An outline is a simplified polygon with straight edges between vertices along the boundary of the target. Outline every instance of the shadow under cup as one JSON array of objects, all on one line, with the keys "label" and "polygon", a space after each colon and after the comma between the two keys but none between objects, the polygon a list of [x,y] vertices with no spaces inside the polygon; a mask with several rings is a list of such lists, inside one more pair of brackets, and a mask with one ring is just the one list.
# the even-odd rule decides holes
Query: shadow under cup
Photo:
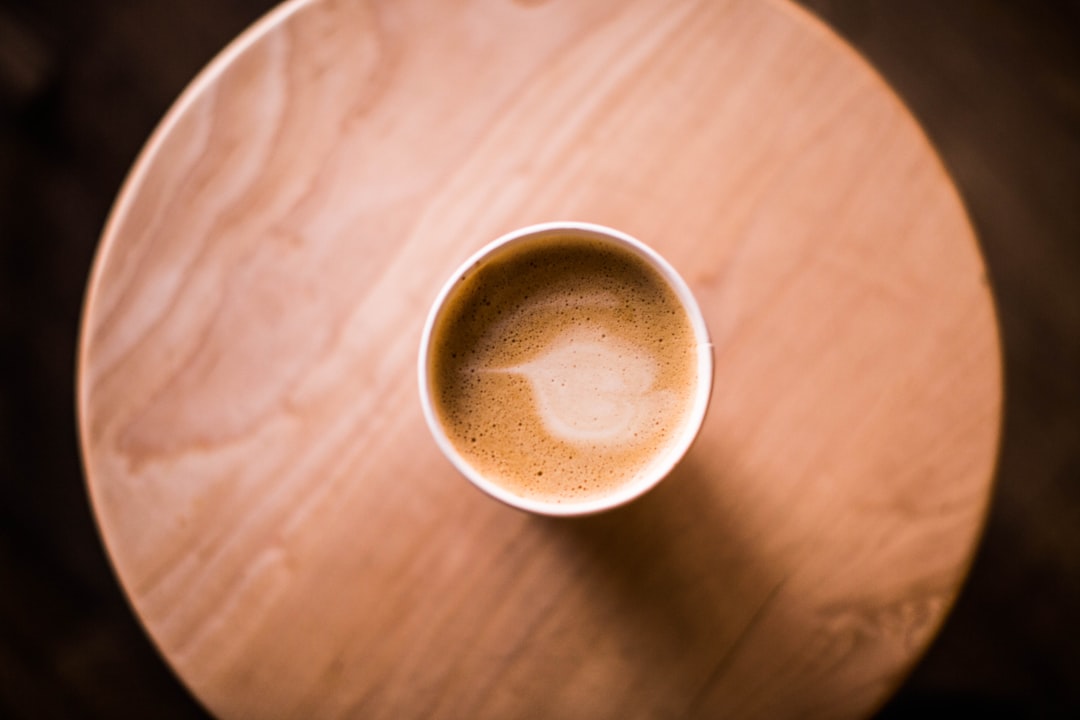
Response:
[{"label": "shadow under cup", "polygon": [[712,348],[704,318],[687,284],[667,261],[642,242],[619,231],[590,223],[558,222],[525,227],[498,238],[466,260],[442,288],[429,312],[421,339],[418,368],[420,396],[425,418],[439,448],[462,474],[484,492],[513,507],[540,515],[563,516],[591,514],[624,505],[660,483],[683,457],[698,434],[709,403],[713,373]]}]

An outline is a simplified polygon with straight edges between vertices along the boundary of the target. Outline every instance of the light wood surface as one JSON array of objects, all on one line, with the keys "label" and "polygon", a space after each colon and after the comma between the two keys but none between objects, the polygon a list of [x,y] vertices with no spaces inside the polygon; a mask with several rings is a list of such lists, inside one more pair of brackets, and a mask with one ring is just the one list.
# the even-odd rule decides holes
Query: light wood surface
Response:
[{"label": "light wood surface", "polygon": [[[1001,411],[1001,366],[992,303],[977,245],[957,195],[916,123],[863,60],[799,10],[778,2],[629,0],[313,2],[287,3],[236,41],[194,82],[162,123],[133,168],[104,234],[87,299],[79,367],[79,423],[90,492],[109,555],[138,615],[172,666],[209,709],[223,718],[405,718],[856,717],[873,711],[901,681],[943,620],[967,569],[990,497]],[[546,520],[510,510],[473,489],[438,452],[421,418],[414,362],[424,313],[447,274],[479,245],[516,226],[557,219],[588,220],[620,228],[652,244],[678,268],[698,295],[716,345],[715,387],[709,417],[689,457],[659,489],[625,509],[582,520]]]}]

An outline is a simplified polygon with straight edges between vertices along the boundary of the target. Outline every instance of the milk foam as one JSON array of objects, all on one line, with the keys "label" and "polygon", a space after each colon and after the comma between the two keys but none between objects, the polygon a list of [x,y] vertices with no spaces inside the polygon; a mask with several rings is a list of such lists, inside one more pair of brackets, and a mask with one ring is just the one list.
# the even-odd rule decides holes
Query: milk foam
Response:
[{"label": "milk foam", "polygon": [[529,381],[535,398],[537,411],[546,429],[556,438],[575,444],[627,445],[638,443],[656,431],[656,418],[677,400],[672,392],[653,389],[657,374],[657,362],[649,353],[631,343],[608,335],[594,328],[569,328],[555,339],[542,355],[523,365],[493,371],[520,374]]}]

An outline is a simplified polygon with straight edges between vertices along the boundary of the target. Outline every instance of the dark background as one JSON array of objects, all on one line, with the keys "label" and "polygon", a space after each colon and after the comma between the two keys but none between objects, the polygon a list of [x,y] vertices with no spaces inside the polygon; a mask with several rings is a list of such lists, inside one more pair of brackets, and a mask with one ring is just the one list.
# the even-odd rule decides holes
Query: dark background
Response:
[{"label": "dark background", "polygon": [[[0,718],[198,718],[206,716],[160,660],[126,604],[97,537],[79,466],[73,396],[75,347],[82,295],[93,253],[110,204],[139,148],[183,86],[226,43],[273,4],[267,0],[0,0]],[[868,57],[918,116],[958,184],[982,243],[996,294],[1006,362],[1006,416],[994,504],[975,565],[953,613],[927,655],[881,715],[887,718],[954,716],[965,710],[995,717],[1080,717],[1080,315],[1080,1],[1066,0],[802,0]]]}]

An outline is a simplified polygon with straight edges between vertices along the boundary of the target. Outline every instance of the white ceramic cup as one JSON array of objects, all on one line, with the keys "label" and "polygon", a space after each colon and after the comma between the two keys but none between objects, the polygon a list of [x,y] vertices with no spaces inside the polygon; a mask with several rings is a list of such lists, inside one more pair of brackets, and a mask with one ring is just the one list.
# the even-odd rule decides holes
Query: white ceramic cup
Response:
[{"label": "white ceramic cup", "polygon": [[[711,393],[713,374],[713,351],[704,318],[688,285],[666,260],[644,243],[620,231],[595,224],[578,222],[552,222],[520,228],[496,239],[464,261],[439,292],[428,315],[421,338],[418,367],[420,397],[424,416],[438,446],[455,467],[472,483],[487,494],[513,507],[536,514],[554,516],[571,516],[592,514],[618,507],[642,495],[662,481],[686,454],[696,437],[704,420]],[[682,422],[673,440],[657,453],[647,472],[630,478],[602,496],[555,502],[529,497],[513,490],[480,472],[459,452],[448,435],[432,402],[432,338],[448,300],[457,289],[458,281],[465,273],[525,244],[557,235],[572,235],[615,246],[636,256],[655,269],[676,295],[691,326],[696,344],[697,380],[689,410],[681,416]]]}]

